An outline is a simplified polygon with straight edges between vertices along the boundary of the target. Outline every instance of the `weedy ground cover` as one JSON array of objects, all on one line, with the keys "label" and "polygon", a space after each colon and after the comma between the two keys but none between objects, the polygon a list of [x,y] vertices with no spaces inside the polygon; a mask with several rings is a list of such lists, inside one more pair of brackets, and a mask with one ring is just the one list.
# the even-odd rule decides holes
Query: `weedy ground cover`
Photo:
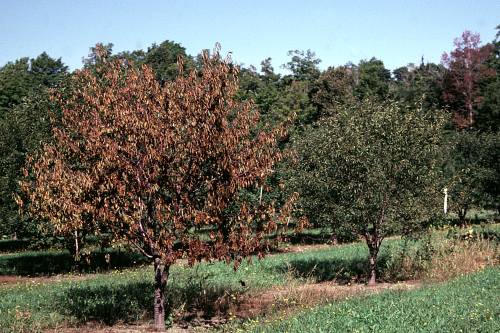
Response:
[{"label": "weedy ground cover", "polygon": [[[12,285],[5,285],[0,291],[2,302],[0,310],[0,328],[29,331],[49,327],[62,326],[91,321],[112,325],[118,322],[133,322],[151,316],[153,302],[151,290],[153,279],[151,268],[145,266],[133,269],[117,270],[110,273],[89,275],[73,274],[55,277],[50,281],[35,278]],[[225,316],[247,300],[270,288],[282,288],[302,284],[316,279],[315,273],[321,279],[333,276],[339,271],[344,276],[352,276],[359,272],[348,272],[354,268],[360,255],[365,255],[362,244],[356,244],[334,248],[327,246],[321,250],[271,255],[261,261],[254,259],[251,264],[244,263],[239,270],[233,271],[231,266],[223,262],[201,263],[191,268],[183,263],[172,268],[168,286],[168,302],[171,309],[171,318],[189,314],[212,316],[217,315]],[[336,263],[335,271],[310,269],[309,263],[313,263],[315,256],[326,257],[331,256]]]},{"label": "weedy ground cover", "polygon": [[[429,306],[427,299],[431,296],[437,298],[434,305],[442,309],[439,297],[452,300],[454,294],[447,295],[449,288],[442,291],[432,283],[460,277],[454,283],[462,283],[461,274],[474,270],[489,276],[493,274],[483,268],[498,263],[497,243],[500,227],[476,227],[460,231],[454,227],[431,233],[430,238],[414,242],[406,242],[396,238],[385,241],[379,259],[379,275],[382,281],[397,284],[398,279],[428,285],[423,290],[436,288],[439,292],[423,297],[403,296],[403,292],[385,292],[376,298],[350,297],[382,290],[377,289],[369,290],[361,285],[366,277],[368,252],[365,243],[351,244],[335,247],[325,245],[301,246],[289,244],[282,249],[286,253],[272,254],[259,261],[255,259],[249,264],[245,263],[236,272],[226,263],[200,263],[191,268],[184,262],[172,267],[167,289],[170,312],[168,321],[195,321],[200,318],[219,318],[219,324],[227,322],[226,330],[247,329],[261,321],[267,322],[260,330],[273,323],[303,320],[306,326],[297,326],[298,330],[307,331],[316,326],[325,331],[331,331],[329,306],[359,314],[359,317],[346,316],[338,320],[356,331],[355,318],[381,317],[360,325],[371,329],[394,319],[388,318],[385,302],[403,310],[397,321],[424,313],[421,308],[413,305]],[[5,285],[0,288],[0,331],[34,331],[89,322],[111,325],[150,320],[152,311],[152,268],[138,260],[132,269],[134,256],[120,269],[113,268],[106,273],[57,275],[50,277],[24,278],[14,285]],[[462,297],[463,303],[454,300],[452,312],[463,313],[466,306],[472,309],[485,305],[485,310],[480,315],[491,312],[494,320],[497,309],[485,301],[469,297]],[[497,291],[489,285],[498,282],[494,279],[480,279],[479,274],[476,280],[468,280],[472,285],[469,293],[489,292],[498,300]],[[424,330],[427,326],[435,329],[440,321],[446,321],[451,312],[433,312],[443,315],[439,318],[422,322]],[[482,321],[469,321],[470,327],[483,328]],[[310,312],[319,319],[298,319]],[[50,252],[40,252],[42,256],[49,256]],[[414,324],[419,323],[420,317],[415,317]],[[20,253],[18,259],[30,253]],[[350,307],[357,301],[355,311]],[[338,301],[349,298],[345,303]]]},{"label": "weedy ground cover", "polygon": [[293,315],[287,315],[285,310],[281,315],[269,318],[257,318],[226,327],[224,331],[237,332],[241,331],[252,332],[412,332],[496,332],[500,331],[500,270],[497,266],[476,270],[471,274],[458,277],[443,284],[425,286],[415,290],[391,290],[366,296],[347,297],[342,301],[315,307],[296,304],[298,311],[289,311]]}]

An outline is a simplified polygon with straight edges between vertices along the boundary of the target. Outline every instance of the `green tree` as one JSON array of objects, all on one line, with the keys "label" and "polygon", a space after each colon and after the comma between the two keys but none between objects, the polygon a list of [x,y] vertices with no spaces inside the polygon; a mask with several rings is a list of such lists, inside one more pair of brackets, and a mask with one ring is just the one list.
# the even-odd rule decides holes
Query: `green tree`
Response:
[{"label": "green tree", "polygon": [[424,58],[419,66],[412,64],[397,69],[393,71],[394,78],[390,97],[409,106],[418,105],[418,101],[422,100],[423,107],[427,109],[432,109],[443,108],[444,104],[441,98],[442,94],[441,84],[444,71],[444,66],[439,64],[429,63],[424,64]]},{"label": "green tree", "polygon": [[482,204],[483,208],[490,209],[496,209],[500,213],[500,134],[497,132],[488,132],[484,133],[485,139],[483,139],[485,152],[483,157],[484,167],[486,170],[483,182],[483,187],[482,187],[484,199]]},{"label": "green tree", "polygon": [[110,63],[111,62],[116,62],[116,60],[121,60],[124,64],[124,65],[128,66],[132,64],[137,67],[142,63],[145,57],[145,52],[142,50],[136,50],[131,52],[129,51],[123,51],[113,55],[109,58]]},{"label": "green tree", "polygon": [[[52,94],[48,87],[30,93],[22,99],[20,103],[5,111],[4,118],[0,120],[0,235],[11,235],[15,233],[19,236],[26,237],[36,236],[40,233],[37,222],[32,219],[21,217],[18,213],[18,207],[15,203],[13,195],[22,193],[18,182],[23,178],[22,168],[26,161],[26,154],[31,154],[45,144],[52,141],[52,128],[51,117],[56,123],[60,123],[61,113],[60,105],[51,99]],[[75,89],[74,81],[69,74],[59,81],[55,81],[53,89],[66,99]]]},{"label": "green tree", "polygon": [[[22,183],[23,193],[29,200],[17,200],[36,218],[51,221],[58,232],[71,232],[84,227],[99,236],[102,225],[111,229],[113,240],[135,247],[154,262],[154,327],[158,330],[165,330],[164,293],[170,266],[186,253],[190,266],[200,260],[234,261],[235,268],[253,252],[261,256],[266,242],[263,232],[254,232],[253,225],[261,219],[266,221],[265,232],[276,231],[290,209],[294,196],[280,215],[274,206],[248,202],[242,204],[237,214],[226,214],[227,210],[237,199],[241,189],[263,185],[274,165],[282,156],[276,145],[277,139],[287,133],[284,125],[250,138],[250,129],[257,125],[258,115],[249,103],[241,104],[232,98],[238,87],[237,72],[231,71],[227,60],[220,61],[219,46],[212,58],[206,57],[201,77],[194,71],[161,87],[152,69],[122,68],[119,62],[104,68],[101,78],[108,84],[102,87],[88,70],[77,73],[76,79],[85,85],[74,92],[72,99],[61,101],[63,127],[54,127],[54,140],[28,159],[25,173],[37,179],[27,179]],[[206,227],[212,228],[208,240],[198,237],[199,230]]]},{"label": "green tree", "polygon": [[29,65],[29,58],[27,57],[15,61],[15,63],[9,62],[4,66],[0,68],[0,118],[4,116],[2,115],[13,106],[19,104],[24,96],[28,94],[31,82],[28,75]]},{"label": "green tree", "polygon": [[354,95],[359,99],[363,99],[374,96],[380,100],[384,100],[388,97],[391,80],[390,70],[386,69],[382,61],[373,57],[368,61],[362,59],[356,68],[355,74],[354,72],[356,82],[354,89]]},{"label": "green tree", "polygon": [[35,59],[30,59],[30,65],[28,73],[31,77],[30,81],[33,87],[36,88],[40,86],[50,88],[54,87],[60,82],[64,75],[68,73],[68,66],[65,66],[60,58],[56,60],[56,59],[51,58],[45,51]]},{"label": "green tree", "polygon": [[492,174],[490,159],[495,149],[496,140],[494,134],[490,133],[481,133],[465,130],[463,130],[447,135],[444,146],[443,174],[450,185],[448,189],[450,211],[454,211],[458,216],[462,227],[465,226],[466,216],[470,209],[475,208],[489,208],[495,205],[494,199],[488,193],[487,188],[491,182],[497,183]]},{"label": "green tree", "polygon": [[93,47],[89,47],[89,53],[87,58],[82,57],[82,63],[84,64],[83,68],[95,71],[99,68],[105,65],[108,60],[112,57],[114,44],[113,43],[109,43],[105,45],[102,43],[98,43]]},{"label": "green tree", "polygon": [[259,78],[262,84],[258,87],[255,98],[256,107],[259,109],[262,115],[268,115],[273,108],[277,101],[278,92],[279,88],[279,83],[281,79],[281,75],[275,73],[274,68],[271,63],[272,58],[268,58],[261,62],[261,74]]},{"label": "green tree", "polygon": [[407,235],[442,216],[441,192],[443,188],[440,174],[436,168],[438,146],[443,125],[447,122],[444,110],[430,111],[418,107],[412,112],[406,112],[397,102],[379,102],[374,99],[366,99],[361,102],[334,106],[334,116],[322,119],[298,141],[294,143],[299,158],[291,177],[307,210],[306,215],[312,214],[316,223],[332,224],[333,229],[349,230],[365,239],[370,252],[368,276],[368,285],[376,283],[376,260],[381,243],[387,236],[396,232]]},{"label": "green tree", "polygon": [[319,68],[317,67],[321,60],[316,58],[316,53],[309,50],[305,51],[294,50],[296,51],[289,51],[287,56],[292,56],[292,60],[280,67],[291,71],[294,79],[298,81],[308,81],[310,82],[318,78],[320,74]]},{"label": "green tree", "polygon": [[167,40],[158,45],[155,43],[149,48],[144,57],[137,65],[139,66],[145,64],[152,68],[156,73],[156,79],[163,85],[168,81],[172,80],[179,74],[178,60],[178,56],[183,58],[184,71],[187,73],[195,67],[195,63],[191,56],[186,54],[186,49],[179,44],[172,41]]},{"label": "green tree", "polygon": [[315,121],[319,119],[319,117],[329,114],[330,110],[332,110],[337,103],[346,104],[353,96],[353,90],[354,80],[352,73],[348,72],[347,68],[343,66],[340,66],[336,68],[330,67],[320,75],[320,76],[312,85],[309,96],[313,104],[317,109],[318,113],[313,119]]},{"label": "green tree", "polygon": [[17,60],[13,63],[9,62],[4,66],[0,68],[0,119],[5,112],[21,102],[23,97],[39,89],[55,86],[67,73],[68,67],[63,64],[60,58],[56,60],[48,56],[45,51],[35,59],[24,58]]},{"label": "green tree", "polygon": [[498,31],[496,35],[495,40],[491,43],[492,47],[492,53],[490,58],[486,60],[485,65],[488,68],[494,71],[494,75],[484,80],[481,89],[483,97],[482,101],[477,107],[477,114],[474,120],[474,127],[476,127],[482,131],[486,131],[490,129],[497,132],[500,128],[500,25],[496,27]]}]

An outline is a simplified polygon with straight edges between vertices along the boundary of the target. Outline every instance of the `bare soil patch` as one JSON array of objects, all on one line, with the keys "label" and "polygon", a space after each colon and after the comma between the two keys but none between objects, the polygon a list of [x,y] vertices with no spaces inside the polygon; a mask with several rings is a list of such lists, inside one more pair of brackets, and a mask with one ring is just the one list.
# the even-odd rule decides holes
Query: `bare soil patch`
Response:
[{"label": "bare soil patch", "polygon": [[236,317],[243,319],[249,319],[261,316],[265,313],[276,312],[276,307],[280,310],[285,308],[292,312],[294,308],[299,310],[303,307],[313,307],[320,306],[324,304],[337,302],[348,297],[364,295],[376,293],[391,289],[395,289],[408,290],[418,288],[421,284],[420,282],[396,283],[379,283],[373,286],[368,286],[364,284],[345,284],[339,285],[330,281],[326,282],[307,284],[284,288],[276,288],[255,292],[249,293],[237,307],[233,313]]}]

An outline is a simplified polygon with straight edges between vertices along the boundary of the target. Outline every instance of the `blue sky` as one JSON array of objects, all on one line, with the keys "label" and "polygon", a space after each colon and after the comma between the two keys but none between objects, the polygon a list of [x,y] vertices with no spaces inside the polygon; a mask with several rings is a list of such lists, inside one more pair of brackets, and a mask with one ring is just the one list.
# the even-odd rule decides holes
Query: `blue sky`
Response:
[{"label": "blue sky", "polygon": [[289,61],[287,50],[312,50],[321,61],[320,68],[343,65],[349,61],[357,63],[362,59],[376,58],[382,60],[387,68],[392,70],[412,62],[419,63],[423,55],[426,62],[439,63],[443,52],[453,50],[453,40],[467,30],[480,33],[483,44],[492,41],[497,33],[496,26],[500,25],[500,0],[426,0],[414,1],[400,0],[386,1],[362,0],[322,1],[318,0],[300,1],[291,0],[199,1],[135,1],[0,0],[0,66],[23,57],[34,58],[45,51],[53,58],[59,58],[73,70],[82,67],[82,57],[88,55],[89,48],[99,42],[114,44],[113,53],[145,49],[154,42],[160,43],[167,39],[179,43],[186,48],[188,54],[195,55],[205,48],[213,48],[216,42],[221,43],[223,55],[232,50],[232,60],[260,68],[260,62],[270,56],[276,72],[287,73],[278,66]]}]

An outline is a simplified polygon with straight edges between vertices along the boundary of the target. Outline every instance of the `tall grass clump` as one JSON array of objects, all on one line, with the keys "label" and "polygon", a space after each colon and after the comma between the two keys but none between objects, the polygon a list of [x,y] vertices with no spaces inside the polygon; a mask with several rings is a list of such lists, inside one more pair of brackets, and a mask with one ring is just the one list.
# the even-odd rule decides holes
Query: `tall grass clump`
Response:
[{"label": "tall grass clump", "polygon": [[449,280],[463,273],[498,264],[500,232],[497,226],[486,226],[476,226],[466,229],[460,229],[456,227],[445,227],[440,231],[432,231],[424,235],[421,239],[414,241],[402,240],[390,243],[383,253],[383,265],[381,269],[386,280],[391,281],[426,280],[440,282]]}]

